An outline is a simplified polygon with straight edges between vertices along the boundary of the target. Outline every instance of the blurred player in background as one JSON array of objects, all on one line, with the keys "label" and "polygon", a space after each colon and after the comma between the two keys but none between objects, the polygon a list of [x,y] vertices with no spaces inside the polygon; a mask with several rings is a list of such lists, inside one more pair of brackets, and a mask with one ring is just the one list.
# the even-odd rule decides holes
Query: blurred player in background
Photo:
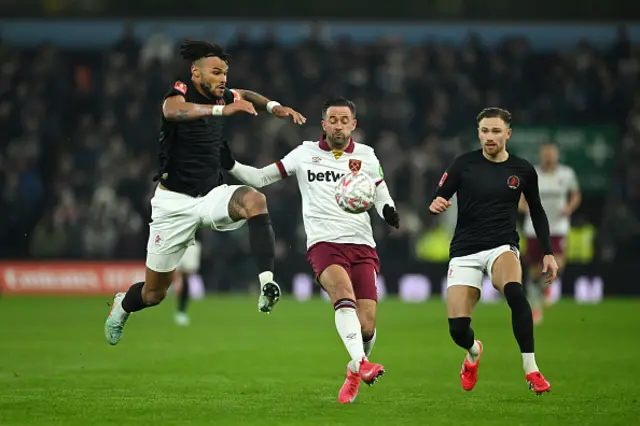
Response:
[{"label": "blurred player in background", "polygon": [[145,281],[132,285],[126,293],[117,293],[105,326],[106,340],[113,345],[118,344],[130,314],[162,302],[173,279],[175,270],[188,247],[193,244],[196,230],[205,227],[221,231],[232,231],[248,223],[251,250],[256,262],[261,292],[258,303],[260,312],[271,312],[280,297],[280,289],[274,278],[275,239],[264,195],[249,186],[231,186],[224,184],[220,160],[221,149],[225,143],[223,125],[224,117],[242,112],[257,116],[256,109],[265,110],[279,118],[291,118],[296,124],[304,124],[305,118],[297,112],[254,92],[226,88],[229,56],[220,46],[200,41],[187,41],[182,44],[180,54],[190,65],[189,77],[174,79],[162,105],[158,174],[153,179],[159,183],[151,201],[151,215],[150,234],[147,249]]},{"label": "blurred player in background", "polygon": [[372,148],[352,141],[351,135],[357,125],[355,104],[345,98],[335,98],[324,103],[322,120],[323,134],[319,142],[305,141],[276,163],[259,169],[236,162],[229,150],[223,164],[234,177],[247,184],[259,188],[295,175],[302,196],[304,228],[307,235],[307,257],[316,275],[316,279],[328,294],[334,306],[336,329],[352,359],[347,366],[346,380],[339,393],[338,402],[351,404],[356,398],[361,380],[372,386],[384,372],[384,367],[368,361],[376,339],[377,286],[376,281],[379,265],[369,214],[353,214],[343,211],[335,201],[334,188],[348,171],[366,173],[373,178],[377,185],[375,207],[378,213],[391,227],[399,228],[399,216],[384,180],[381,166]]},{"label": "blurred player in background", "polygon": [[[552,143],[544,143],[540,149],[540,164],[535,167],[538,174],[539,186],[541,200],[550,224],[551,244],[560,272],[565,265],[564,251],[566,243],[566,236],[570,229],[570,217],[580,205],[581,195],[576,175],[573,169],[568,166],[559,163],[559,151],[556,145]],[[542,320],[543,299],[549,302],[550,286],[545,284],[545,277],[541,274],[543,253],[540,245],[535,236],[535,231],[526,199],[521,196],[520,205],[520,211],[525,214],[524,233],[527,240],[527,248],[525,256],[525,263],[528,267],[527,293],[533,310],[534,323],[539,324]]]},{"label": "blurred player in background", "polygon": [[201,256],[201,243],[196,239],[194,244],[188,247],[178,265],[176,270],[174,282],[180,283],[178,295],[177,311],[175,315],[175,323],[181,326],[188,326],[191,320],[187,314],[187,308],[190,296],[190,286],[189,281],[192,275],[197,274],[200,268]]},{"label": "blurred player in background", "polygon": [[526,381],[531,389],[538,394],[548,391],[551,385],[539,371],[534,354],[534,328],[531,309],[522,286],[522,271],[519,255],[519,237],[516,227],[519,200],[523,193],[529,205],[534,228],[542,247],[544,271],[549,272],[548,281],[553,280],[558,270],[551,247],[548,221],[540,199],[537,172],[529,162],[507,152],[506,143],[511,135],[511,113],[499,108],[486,108],[477,117],[478,133],[482,148],[459,156],[442,176],[429,210],[434,214],[440,214],[451,206],[450,198],[456,193],[458,198],[458,218],[455,233],[451,243],[447,287],[447,308],[450,334],[455,343],[467,351],[460,376],[462,387],[468,391],[473,390],[478,378],[478,369],[483,350],[482,343],[475,339],[471,323],[471,316],[480,297],[484,272],[488,275],[495,289],[503,294],[511,310],[513,332],[521,351]]}]

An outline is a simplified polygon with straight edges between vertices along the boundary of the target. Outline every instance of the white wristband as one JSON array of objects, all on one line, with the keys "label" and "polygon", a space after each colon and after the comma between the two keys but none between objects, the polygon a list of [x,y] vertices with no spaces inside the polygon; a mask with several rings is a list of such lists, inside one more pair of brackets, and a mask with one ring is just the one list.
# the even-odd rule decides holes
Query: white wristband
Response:
[{"label": "white wristband", "polygon": [[223,114],[223,112],[224,106],[220,105],[216,105],[212,107],[212,115],[215,116],[222,116]]},{"label": "white wristband", "polygon": [[281,104],[279,102],[275,101],[269,101],[266,106],[266,110],[270,113],[272,113],[272,109],[277,106],[281,106]]}]

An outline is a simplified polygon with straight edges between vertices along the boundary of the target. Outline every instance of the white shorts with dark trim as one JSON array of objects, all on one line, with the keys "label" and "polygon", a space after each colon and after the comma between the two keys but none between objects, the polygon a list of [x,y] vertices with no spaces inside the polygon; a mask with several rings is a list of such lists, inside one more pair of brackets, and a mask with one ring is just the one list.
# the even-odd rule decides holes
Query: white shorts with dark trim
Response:
[{"label": "white shorts with dark trim", "polygon": [[147,249],[146,267],[157,272],[170,272],[176,269],[188,247],[195,244],[195,233],[200,228],[209,227],[218,231],[230,231],[240,228],[246,220],[234,221],[228,215],[228,205],[233,194],[241,186],[235,185],[221,185],[213,189],[204,196],[195,198],[187,195],[163,189],[158,186],[151,201],[151,218],[150,231]]},{"label": "white shorts with dark trim", "polygon": [[500,255],[508,251],[513,252],[519,259],[520,255],[519,250],[514,246],[506,244],[495,248],[464,256],[455,257],[450,260],[449,265],[447,279],[447,287],[455,286],[459,285],[475,287],[481,291],[485,272],[491,281],[492,276],[491,273],[494,262]]}]

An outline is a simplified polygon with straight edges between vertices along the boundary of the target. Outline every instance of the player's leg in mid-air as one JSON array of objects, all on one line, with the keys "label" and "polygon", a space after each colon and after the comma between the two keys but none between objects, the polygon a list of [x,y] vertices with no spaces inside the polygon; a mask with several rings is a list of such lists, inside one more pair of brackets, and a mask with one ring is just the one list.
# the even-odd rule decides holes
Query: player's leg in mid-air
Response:
[{"label": "player's leg in mid-air", "polygon": [[145,276],[145,281],[133,284],[126,293],[116,293],[109,315],[105,324],[105,334],[108,342],[112,345],[118,344],[122,336],[123,329],[131,313],[141,310],[145,308],[157,305],[162,302],[166,296],[167,291],[172,281],[174,270],[166,271],[155,271],[147,266]]},{"label": "player's leg in mid-air", "polygon": [[217,230],[235,229],[237,228],[236,224],[246,221],[249,227],[250,248],[255,260],[259,273],[258,277],[261,291],[258,303],[259,311],[270,313],[279,300],[281,295],[280,287],[274,280],[275,246],[275,236],[267,207],[266,197],[260,192],[248,186],[226,186],[220,187],[229,194],[228,202],[225,209],[221,210],[220,204],[212,206],[211,225]]},{"label": "player's leg in mid-air", "polygon": [[165,297],[172,280],[174,272],[186,250],[194,241],[194,235],[199,227],[207,226],[220,231],[228,231],[236,229],[243,225],[245,221],[249,223],[250,245],[260,272],[259,277],[262,290],[259,301],[259,309],[263,312],[270,312],[280,298],[280,288],[273,280],[273,270],[275,251],[275,239],[267,209],[264,195],[249,187],[224,185],[213,188],[205,197],[195,198],[158,187],[151,202],[152,208],[152,219],[147,254],[145,281],[132,285],[126,293],[119,293],[115,296],[113,306],[105,325],[105,332],[108,342],[113,345],[117,344],[121,339],[124,326],[130,314],[160,303]]},{"label": "player's leg in mid-air", "polygon": [[516,250],[506,249],[496,252],[495,260],[489,260],[487,267],[494,288],[503,294],[512,312],[512,325],[514,336],[519,346],[522,355],[526,381],[531,389],[538,394],[549,391],[551,386],[540,372],[535,360],[534,347],[534,326],[531,308],[522,286],[522,271],[519,257]]},{"label": "player's leg in mid-air", "polygon": [[464,359],[460,375],[460,379],[463,389],[469,391],[475,387],[478,377],[478,370],[483,348],[482,343],[475,339],[474,331],[471,327],[472,314],[480,297],[483,274],[483,267],[480,255],[469,255],[452,258],[449,264],[447,283],[447,311],[450,335],[453,341],[467,352]]},{"label": "player's leg in mid-air", "polygon": [[145,280],[132,285],[126,293],[116,293],[110,313],[105,323],[105,335],[108,342],[112,345],[118,344],[121,339],[124,327],[131,313],[159,304],[166,297],[167,291],[172,282],[175,270],[183,256],[188,246],[194,242],[194,235],[199,225],[198,210],[202,199],[166,190],[159,186],[156,190],[151,201],[151,215],[150,232],[147,249]]}]

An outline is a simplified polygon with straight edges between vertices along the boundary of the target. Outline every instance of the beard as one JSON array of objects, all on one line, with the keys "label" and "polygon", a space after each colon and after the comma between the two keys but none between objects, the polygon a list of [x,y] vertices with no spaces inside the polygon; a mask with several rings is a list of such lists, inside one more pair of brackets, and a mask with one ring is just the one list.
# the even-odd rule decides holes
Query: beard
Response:
[{"label": "beard", "polygon": [[211,83],[202,81],[202,86],[209,96],[210,97],[214,98],[217,97],[214,86]]},{"label": "beard", "polygon": [[199,83],[199,85],[202,90],[207,98],[216,98],[220,97],[216,94],[216,85],[215,87],[213,83],[208,82],[203,79],[201,79]]},{"label": "beard", "polygon": [[337,136],[329,135],[327,135],[327,139],[329,143],[332,148],[340,149],[344,149],[349,141],[349,138],[344,135],[345,134],[341,134]]}]

